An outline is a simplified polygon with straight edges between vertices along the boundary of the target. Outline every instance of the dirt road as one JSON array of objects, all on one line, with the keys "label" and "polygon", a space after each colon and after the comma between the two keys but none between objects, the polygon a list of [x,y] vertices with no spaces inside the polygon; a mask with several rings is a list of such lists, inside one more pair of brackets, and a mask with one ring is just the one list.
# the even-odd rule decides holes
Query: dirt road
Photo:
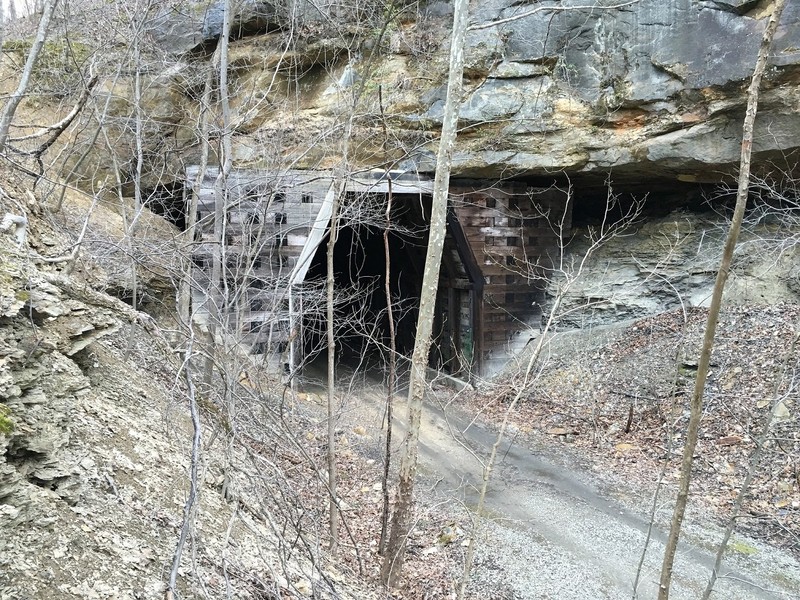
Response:
[{"label": "dirt road", "polygon": [[[549,445],[518,437],[504,444],[499,454],[500,461],[492,478],[474,574],[475,587],[497,598],[577,600],[655,598],[665,535],[662,528],[654,528],[636,597],[633,592],[633,583],[648,530],[647,503],[651,490],[600,490],[595,477]],[[427,403],[421,436],[421,476],[440,483],[435,488],[474,509],[481,474],[477,456],[487,457],[496,435],[481,424],[470,424],[469,417],[451,406],[446,410]],[[784,600],[800,598],[800,563],[789,554],[742,536],[735,536],[737,551],[733,551],[723,567],[713,598],[732,600]],[[671,599],[698,599],[705,586],[713,560],[713,552],[721,533],[707,515],[691,514],[685,527],[684,541],[677,557]],[[359,389],[360,405],[351,416],[376,433],[379,429],[385,392],[378,383]],[[665,523],[671,514],[671,492],[665,492],[655,521]],[[405,415],[404,401],[399,399],[397,410],[402,425]]]}]

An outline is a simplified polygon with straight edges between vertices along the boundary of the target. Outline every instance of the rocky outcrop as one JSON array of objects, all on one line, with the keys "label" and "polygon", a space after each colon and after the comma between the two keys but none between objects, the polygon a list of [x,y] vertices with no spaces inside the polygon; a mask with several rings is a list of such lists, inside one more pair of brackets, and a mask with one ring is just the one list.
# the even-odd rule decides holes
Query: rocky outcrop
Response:
[{"label": "rocky outcrop", "polygon": [[75,415],[74,408],[89,391],[90,383],[72,358],[93,341],[116,330],[120,325],[107,309],[99,309],[65,296],[60,288],[26,264],[19,251],[2,243],[4,271],[0,286],[0,318],[3,334],[0,344],[0,393],[7,425],[0,435],[0,508],[7,521],[13,524],[32,519],[36,512],[32,507],[40,496],[52,496],[74,505],[79,499],[87,476],[71,443],[68,425]]},{"label": "rocky outcrop", "polygon": [[[611,171],[619,184],[639,184],[647,180],[717,183],[735,172],[747,86],[769,6],[746,0],[640,0],[629,3],[599,2],[588,9],[582,0],[544,1],[534,5],[502,0],[474,4],[467,38],[465,90],[460,116],[461,129],[453,162],[454,174],[469,177],[551,178],[562,173],[596,183]],[[357,14],[333,3],[300,3],[288,14],[278,4],[254,0],[242,3],[236,12],[229,73],[235,162],[242,167],[328,168],[339,162],[342,118],[352,112],[352,91],[361,90],[349,159],[354,166],[372,168],[390,163],[400,168],[432,173],[444,99],[451,3],[434,1],[416,9],[407,8],[384,29],[384,13],[366,6]],[[221,0],[200,0],[162,11],[149,24],[151,36],[159,45],[158,67],[146,70],[142,111],[145,121],[146,186],[153,187],[180,179],[184,165],[199,162],[198,107],[210,53],[221,32]],[[797,161],[800,127],[800,4],[788,3],[779,28],[762,91],[754,143],[755,168],[767,168],[772,160],[792,165]],[[109,112],[121,123],[132,118],[132,85],[109,78],[100,93],[111,97]],[[104,150],[77,170],[93,182],[112,172],[114,167]],[[134,164],[133,143],[118,146],[118,164]]]},{"label": "rocky outcrop", "polygon": [[[474,5],[467,42],[466,92],[460,115],[462,130],[454,160],[455,172],[471,176],[549,176],[560,170],[575,174],[613,171],[620,178],[655,177],[692,182],[719,181],[737,162],[745,92],[765,22],[765,13],[751,2],[711,2],[642,0],[621,7],[561,9],[573,4],[585,7],[585,2],[546,2],[533,5],[499,0]],[[392,121],[393,131],[420,170],[432,171],[435,142],[419,146],[420,136],[440,125],[446,77],[446,39],[431,44],[429,28],[449,28],[449,3],[431,3],[413,24],[398,26],[389,36],[372,77],[382,86],[385,111]],[[797,149],[800,136],[800,89],[797,84],[800,58],[800,5],[789,3],[776,38],[756,126],[755,153],[757,163]],[[332,128],[339,108],[327,85],[306,88],[299,116],[291,118],[292,139],[299,143],[306,126]],[[285,124],[263,115],[251,130],[261,135],[287,131]],[[330,68],[329,85],[334,85],[345,68],[367,72],[366,52],[362,61]],[[305,162],[324,160],[318,148],[302,147]],[[242,160],[258,163],[265,155],[248,150],[239,154]],[[239,138],[240,148],[253,148],[247,134]],[[242,40],[236,43],[244,52],[250,42]],[[381,162],[377,150],[371,159]],[[368,145],[366,128],[360,130]]]},{"label": "rocky outcrop", "polygon": [[[533,15],[509,20],[532,11],[530,6],[501,1],[480,4],[472,18],[475,28],[467,38],[472,86],[461,113],[462,122],[475,128],[467,137],[455,161],[459,170],[499,171],[536,176],[553,169],[565,169],[573,173],[610,170],[700,181],[719,179],[719,173],[709,174],[707,166],[728,167],[738,161],[744,90],[752,72],[765,18],[750,2],[640,1],[621,8],[596,8],[547,12],[545,3],[537,4]],[[789,3],[774,45],[770,72],[756,128],[755,155],[765,158],[772,152],[796,149],[800,136],[799,91],[795,82],[800,56],[800,6]],[[435,102],[424,115],[436,121],[438,108]],[[499,123],[500,127],[483,135],[480,130],[488,123]],[[489,138],[496,143],[491,149],[479,149]]]},{"label": "rocky outcrop", "polygon": [[[589,257],[579,274],[575,268],[569,268],[550,282],[549,293],[551,300],[563,292],[559,323],[561,329],[586,328],[618,324],[676,309],[709,305],[728,224],[720,215],[676,212],[666,217],[651,219],[639,223],[589,253],[591,228],[577,228],[567,251],[565,265],[578,266],[585,255]],[[797,303],[800,298],[800,273],[796,267],[800,251],[790,225],[773,222],[747,225],[738,244],[724,298],[727,304],[775,304],[781,302]]]},{"label": "rocky outcrop", "polygon": [[[220,0],[193,0],[168,7],[159,12],[149,24],[149,32],[160,46],[170,53],[177,55],[200,49],[204,46],[214,44],[219,38],[223,30],[224,2]],[[280,13],[276,7],[276,3],[259,0],[246,0],[235,4],[231,30],[236,37],[254,33],[276,27]]]}]

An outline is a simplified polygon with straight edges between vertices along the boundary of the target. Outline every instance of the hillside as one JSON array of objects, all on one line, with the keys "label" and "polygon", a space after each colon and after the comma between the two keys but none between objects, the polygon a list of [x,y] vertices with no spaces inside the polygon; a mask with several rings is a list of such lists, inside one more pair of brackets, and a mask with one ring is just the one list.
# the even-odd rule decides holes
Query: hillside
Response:
[{"label": "hillside", "polygon": [[[458,121],[443,232],[431,232],[453,10],[451,1],[284,2],[211,0],[43,2],[27,13],[0,17],[0,600],[99,599],[457,599],[471,538],[477,548],[475,566],[464,581],[465,598],[590,600],[656,596],[708,307],[735,201],[748,85],[774,0],[474,1],[470,7]],[[714,595],[735,600],[792,600],[800,586],[800,346],[800,188],[800,1],[788,1],[769,49],[754,131],[748,203],[726,290],[705,396],[687,522],[675,569],[673,599],[700,598],[721,535],[763,433],[764,461],[755,468]],[[434,306],[419,448],[408,430],[407,382],[422,306]],[[382,511],[397,515],[408,500],[411,532],[399,537],[406,562],[396,587],[381,586]],[[443,251],[438,278],[426,283],[426,254],[436,241]],[[400,454],[408,450],[414,496],[399,493]],[[484,469],[492,451],[499,452],[491,479]],[[488,481],[486,505],[478,515],[480,487]],[[430,303],[419,302],[427,285],[436,290]]]},{"label": "hillside", "polygon": [[[102,264],[82,248],[75,260],[47,261],[66,254],[71,244],[58,213],[49,224],[15,175],[3,180],[2,211],[15,211],[25,204],[31,219],[28,241],[21,249],[7,233],[0,236],[2,258],[0,378],[3,428],[0,432],[0,598],[162,598],[184,518],[192,444],[188,382],[198,371],[175,350],[162,323],[105,292],[110,284]],[[304,514],[303,503],[320,501],[313,446],[301,447],[295,439],[314,439],[314,424],[296,410],[282,422],[276,415],[281,399],[243,386],[236,394],[243,420],[255,419],[260,426],[247,428],[245,440],[228,440],[221,411],[200,396],[202,448],[197,485],[200,493],[191,515],[191,540],[178,574],[183,597],[231,594],[235,597],[278,597],[283,594],[367,598],[372,591],[326,562],[314,548],[315,508]],[[114,213],[99,205],[92,218],[104,226],[89,228],[86,239],[99,246],[101,240],[120,244]],[[90,202],[76,194],[65,212],[86,210]]]}]

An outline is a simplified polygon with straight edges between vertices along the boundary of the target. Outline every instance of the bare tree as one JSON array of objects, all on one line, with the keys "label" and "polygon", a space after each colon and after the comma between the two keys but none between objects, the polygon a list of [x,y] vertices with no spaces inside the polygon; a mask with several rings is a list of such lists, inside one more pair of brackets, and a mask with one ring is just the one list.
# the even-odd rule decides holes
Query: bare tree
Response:
[{"label": "bare tree", "polygon": [[226,281],[223,275],[225,260],[226,206],[228,198],[228,179],[233,165],[231,114],[228,80],[228,51],[232,17],[231,12],[231,0],[225,0],[223,7],[223,25],[219,40],[219,99],[222,122],[221,143],[222,141],[221,166],[214,185],[214,245],[209,304],[210,313],[209,326],[209,346],[204,375],[205,383],[210,386],[213,372],[214,359],[213,354],[217,328],[221,323],[224,312],[223,305],[226,301]]},{"label": "bare tree", "polygon": [[[336,326],[334,320],[334,290],[335,284],[334,261],[335,246],[339,235],[339,220],[340,200],[343,194],[344,178],[340,178],[336,183],[341,187],[335,190],[329,230],[329,235],[326,254],[326,316],[327,350],[327,436],[328,446],[327,451],[329,502],[329,521],[330,549],[333,554],[337,551],[339,513],[337,501],[337,478],[335,425],[336,383],[335,379],[336,363]],[[348,123],[348,130],[352,125],[352,118]]]},{"label": "bare tree", "polygon": [[736,206],[714,287],[696,376],[695,386],[690,405],[690,414],[682,460],[678,494],[670,526],[669,536],[666,544],[659,585],[659,600],[668,600],[675,556],[687,505],[694,456],[702,414],[704,393],[725,284],[728,277],[748,198],[754,122],[757,114],[760,83],[766,66],[773,38],[787,0],[775,0],[772,12],[765,28],[747,95],[747,107],[743,128]]},{"label": "bare tree", "polygon": [[186,208],[186,230],[184,235],[189,254],[185,261],[184,273],[178,285],[177,302],[178,318],[185,327],[189,326],[191,315],[191,291],[193,279],[193,263],[191,259],[191,250],[196,236],[199,193],[208,168],[210,146],[209,141],[209,116],[215,68],[219,54],[216,50],[207,70],[200,109],[199,137],[201,152],[201,157],[197,175],[190,192],[191,196],[188,200]]},{"label": "bare tree", "polygon": [[28,88],[29,82],[38,58],[47,38],[50,22],[56,7],[58,0],[44,0],[43,6],[36,37],[29,51],[17,88],[8,100],[0,116],[0,153],[5,151],[11,124],[17,109],[25,95]]},{"label": "bare tree", "polygon": [[426,387],[426,371],[432,334],[435,304],[446,229],[446,218],[451,167],[451,158],[457,133],[457,123],[461,100],[463,82],[464,50],[469,4],[467,0],[456,0],[454,4],[454,17],[451,41],[448,83],[441,134],[437,156],[437,165],[433,193],[429,235],[420,300],[415,342],[411,366],[408,399],[408,429],[403,444],[396,507],[392,521],[391,532],[381,572],[381,580],[385,585],[394,586],[402,571],[406,541],[410,530],[413,505],[413,492],[418,459],[418,443],[421,421],[422,403]]},{"label": "bare tree", "polygon": [[198,494],[198,474],[201,457],[201,449],[202,429],[195,385],[194,385],[192,360],[194,355],[193,346],[193,339],[191,336],[186,349],[182,372],[185,380],[193,431],[190,462],[190,472],[189,477],[190,489],[184,506],[182,526],[174,555],[167,588],[165,592],[165,600],[173,600],[177,593],[177,579],[184,548],[192,527]]},{"label": "bare tree", "polygon": [[[392,452],[393,415],[395,387],[397,374],[396,339],[394,311],[391,289],[391,269],[390,234],[392,226],[391,216],[393,200],[393,190],[391,177],[389,177],[386,210],[385,216],[386,220],[383,237],[384,247],[385,273],[384,291],[387,308],[387,319],[389,330],[389,339],[387,375],[386,410],[385,414],[386,434],[384,449],[384,464],[381,484],[382,488],[383,504],[381,518],[381,529],[379,541],[379,554],[384,555],[386,551],[386,545],[388,541],[388,523],[390,507],[389,478]],[[383,133],[384,152],[389,141],[383,104],[382,90],[379,86],[379,103]]]}]

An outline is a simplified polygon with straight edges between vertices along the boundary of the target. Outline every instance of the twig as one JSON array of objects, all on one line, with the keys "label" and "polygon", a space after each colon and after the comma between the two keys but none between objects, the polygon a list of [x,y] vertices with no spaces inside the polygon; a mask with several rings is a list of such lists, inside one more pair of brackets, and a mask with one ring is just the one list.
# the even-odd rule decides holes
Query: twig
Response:
[{"label": "twig", "polygon": [[194,337],[190,337],[188,341],[185,360],[183,366],[183,372],[188,394],[190,411],[193,429],[193,435],[191,455],[190,482],[189,495],[184,506],[183,522],[179,539],[175,551],[167,590],[165,594],[165,600],[173,600],[176,594],[177,578],[182,553],[190,530],[192,526],[192,518],[197,497],[198,467],[200,459],[201,439],[201,427],[200,420],[191,368],[191,363]]}]

